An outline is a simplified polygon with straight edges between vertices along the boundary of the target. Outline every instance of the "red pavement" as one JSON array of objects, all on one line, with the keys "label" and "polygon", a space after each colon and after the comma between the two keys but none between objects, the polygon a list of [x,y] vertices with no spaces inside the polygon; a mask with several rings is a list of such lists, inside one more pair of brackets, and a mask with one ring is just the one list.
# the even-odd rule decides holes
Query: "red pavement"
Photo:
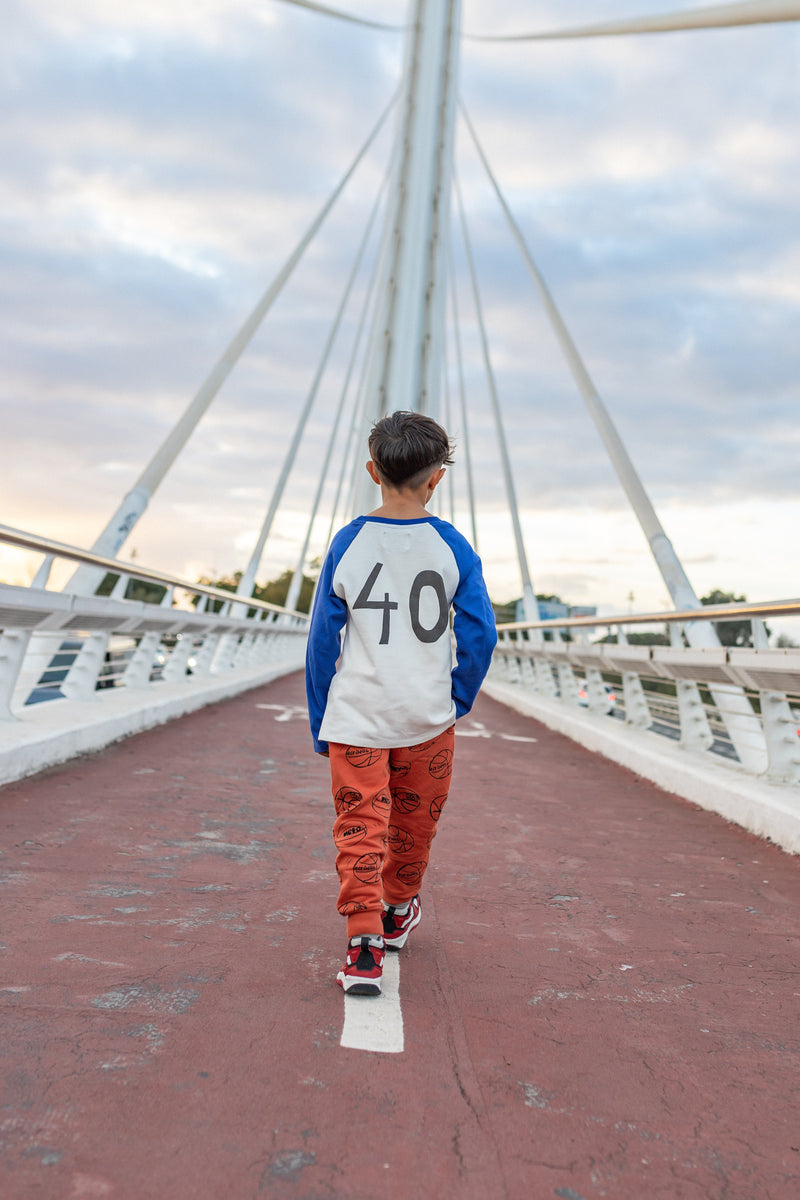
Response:
[{"label": "red pavement", "polygon": [[800,1194],[798,861],[482,697],[473,715],[492,736],[457,738],[455,779],[423,893],[423,922],[400,953],[405,1052],[388,1055],[341,1048],[344,997],[334,981],[345,945],[335,895],[326,763],[310,752],[300,676],[292,676],[2,791],[2,1112],[0,1116],[1,1200],[284,1200],[428,1200],[596,1200],[795,1200]]}]

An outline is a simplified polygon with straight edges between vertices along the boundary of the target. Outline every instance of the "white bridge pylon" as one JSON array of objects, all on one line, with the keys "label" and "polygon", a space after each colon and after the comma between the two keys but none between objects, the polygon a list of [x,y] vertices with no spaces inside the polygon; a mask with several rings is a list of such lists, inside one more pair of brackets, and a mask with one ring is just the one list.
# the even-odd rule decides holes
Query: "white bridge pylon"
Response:
[{"label": "white bridge pylon", "polygon": [[[353,398],[342,397],[331,429],[325,463],[292,586],[294,603],[337,438],[345,427],[347,443],[338,456],[343,464],[330,519],[371,507],[370,483],[363,469],[363,441],[372,419],[396,408],[414,409],[444,420],[442,405],[446,310],[458,314],[454,283],[449,290],[451,203],[461,34],[461,0],[409,0],[400,95],[389,104],[324,206],[92,547],[97,554],[116,557],[150,500],[252,338],[361,163],[377,141],[392,110],[396,112],[386,200],[374,272],[347,375],[358,380]],[[465,111],[465,121],[558,340],[676,608],[694,609],[699,601],[546,284],[533,259]],[[543,34],[477,35],[494,41],[625,35],[800,18],[800,3],[739,3]],[[494,380],[466,223],[461,211],[463,242],[470,269],[509,514],[514,533],[527,620],[539,617],[518,510],[500,399]],[[259,536],[241,580],[240,595],[250,598],[267,540],[315,400],[323,362],[301,412]],[[751,770],[767,762],[762,734],[753,730],[752,710],[743,692],[725,686],[723,700],[737,753]],[[101,574],[93,567],[79,567],[66,588],[84,594],[95,592]],[[720,644],[709,621],[688,624],[686,634],[693,647]],[[326,5],[284,0],[323,15],[380,27]],[[356,267],[348,282],[323,358],[327,356],[352,288]],[[473,532],[476,528],[471,464],[468,460],[469,506]],[[358,344],[367,330],[357,372]],[[463,420],[463,375],[458,367]],[[367,231],[359,251],[359,262],[370,236]],[[458,328],[453,338],[460,354]]]}]

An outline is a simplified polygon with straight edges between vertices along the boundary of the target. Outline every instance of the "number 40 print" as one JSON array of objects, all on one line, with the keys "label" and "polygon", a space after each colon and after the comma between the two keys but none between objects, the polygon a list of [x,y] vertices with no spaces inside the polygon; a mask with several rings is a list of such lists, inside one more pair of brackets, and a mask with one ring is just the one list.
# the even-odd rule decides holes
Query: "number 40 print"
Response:
[{"label": "number 40 print", "polygon": [[[449,606],[443,578],[436,571],[426,570],[418,573],[411,585],[408,601],[412,630],[417,639],[424,643],[435,643],[449,626]],[[399,607],[398,602],[390,599],[389,592],[385,593],[382,600],[368,598],[384,565],[378,561],[374,566],[353,605],[353,609],[378,609],[384,611],[379,645],[389,644],[391,612]],[[420,597],[426,587],[433,588],[438,601],[439,612],[436,622],[431,628],[424,627],[420,620]]]}]

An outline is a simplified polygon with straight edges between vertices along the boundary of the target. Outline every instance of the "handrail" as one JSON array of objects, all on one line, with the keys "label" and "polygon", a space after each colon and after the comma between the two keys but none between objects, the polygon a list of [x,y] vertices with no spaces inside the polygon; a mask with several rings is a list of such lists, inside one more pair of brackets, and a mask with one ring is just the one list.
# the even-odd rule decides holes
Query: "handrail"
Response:
[{"label": "handrail", "polygon": [[499,632],[512,632],[532,629],[593,628],[600,626],[624,626],[630,624],[644,624],[664,622],[688,622],[700,620],[716,620],[800,615],[800,599],[766,602],[739,602],[715,605],[705,605],[696,609],[662,611],[653,613],[564,618],[497,624]]},{"label": "handrail", "polygon": [[41,553],[103,568],[118,575],[123,574],[130,577],[181,589],[194,594],[204,595],[230,603],[238,603],[250,608],[308,620],[308,614],[252,598],[237,597],[234,593],[208,585],[188,582],[177,577],[132,564],[128,564],[27,532],[0,525],[0,542]]}]

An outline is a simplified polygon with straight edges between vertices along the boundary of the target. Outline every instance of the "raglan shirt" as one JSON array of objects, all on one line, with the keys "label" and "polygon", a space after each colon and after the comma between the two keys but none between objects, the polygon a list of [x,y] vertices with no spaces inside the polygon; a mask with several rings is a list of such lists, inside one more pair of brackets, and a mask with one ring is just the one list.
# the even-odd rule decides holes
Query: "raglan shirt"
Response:
[{"label": "raglan shirt", "polygon": [[[496,641],[495,619],[483,579],[480,559],[465,538],[451,524],[431,516],[408,521],[361,515],[337,533],[332,542],[321,572],[311,618],[306,661],[306,686],[314,750],[325,753],[329,742],[385,748],[414,745],[440,734],[471,709],[487,671]],[[450,607],[454,609],[455,663],[450,632]]]}]

